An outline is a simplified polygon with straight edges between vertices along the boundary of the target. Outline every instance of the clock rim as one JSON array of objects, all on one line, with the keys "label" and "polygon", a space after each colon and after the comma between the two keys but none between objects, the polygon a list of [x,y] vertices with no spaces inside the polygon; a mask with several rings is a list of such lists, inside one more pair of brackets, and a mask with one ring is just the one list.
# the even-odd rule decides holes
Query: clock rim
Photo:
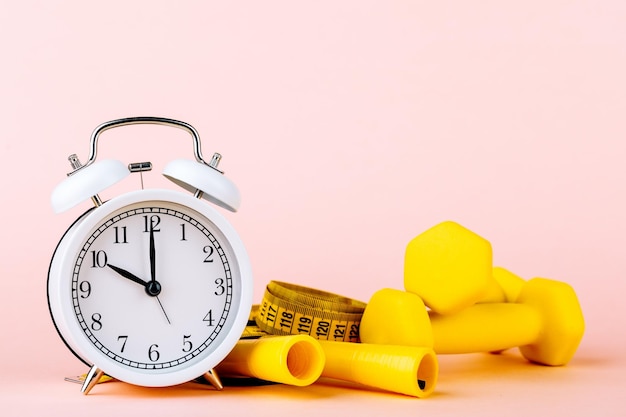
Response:
[{"label": "clock rim", "polygon": [[[193,380],[218,365],[235,346],[246,326],[252,304],[253,282],[250,261],[244,245],[235,229],[222,214],[206,203],[190,195],[167,189],[147,189],[134,191],[118,196],[82,214],[68,229],[59,242],[51,260],[48,275],[47,296],[50,313],[54,324],[61,338],[72,353],[89,366],[96,366],[112,377],[135,385],[159,387],[175,385]],[[76,255],[74,248],[78,248],[91,230],[114,212],[127,206],[148,201],[174,203],[198,212],[214,224],[224,236],[228,244],[232,249],[235,259],[228,261],[236,265],[239,271],[240,295],[237,308],[232,310],[229,315],[234,315],[230,330],[221,329],[220,333],[227,331],[222,342],[196,362],[187,366],[167,368],[155,371],[130,368],[108,357],[89,341],[76,320],[71,303],[71,296],[61,294],[71,277]]]}]

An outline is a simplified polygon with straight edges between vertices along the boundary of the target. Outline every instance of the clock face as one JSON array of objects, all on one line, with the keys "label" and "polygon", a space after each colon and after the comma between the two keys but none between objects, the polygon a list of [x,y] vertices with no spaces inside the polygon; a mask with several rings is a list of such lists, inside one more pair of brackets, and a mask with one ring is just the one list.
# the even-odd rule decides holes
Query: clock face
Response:
[{"label": "clock face", "polygon": [[[59,327],[60,333],[68,333],[66,339],[74,340],[78,351],[87,356],[106,372],[121,379],[146,385],[168,385],[192,379],[214,367],[231,349],[243,330],[249,309],[248,295],[251,285],[242,274],[242,252],[234,236],[226,236],[227,228],[216,223],[187,204],[163,199],[142,199],[128,204],[115,203],[107,210],[103,210],[110,202],[97,209],[68,237],[73,243],[66,245],[70,254],[59,288],[70,308],[60,307],[65,312],[67,324]],[[179,379],[154,376],[181,374]],[[250,275],[244,262],[243,275]],[[51,302],[53,317],[55,312]]]}]

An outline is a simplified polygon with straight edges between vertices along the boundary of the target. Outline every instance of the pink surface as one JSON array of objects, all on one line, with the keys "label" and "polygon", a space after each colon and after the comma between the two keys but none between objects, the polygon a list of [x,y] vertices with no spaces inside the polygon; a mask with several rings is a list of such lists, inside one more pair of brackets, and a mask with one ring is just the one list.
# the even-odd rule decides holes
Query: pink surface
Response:
[{"label": "pink surface", "polygon": [[[2,227],[0,313],[0,406],[2,415],[114,415],[140,412],[152,415],[254,414],[471,415],[624,415],[625,361],[626,221],[625,127],[626,101],[626,8],[621,1],[476,2],[257,2],[231,3],[141,1],[129,2],[11,2],[0,11],[0,115],[0,157],[2,161]],[[419,400],[324,380],[307,389],[279,386],[231,389],[218,394],[192,385],[154,390],[115,383],[98,386],[87,398],[62,377],[85,371],[59,341],[47,313],[45,286],[48,262],[60,235],[89,202],[62,215],[53,215],[48,196],[70,168],[65,159],[70,152],[87,159],[89,135],[95,126],[110,119],[139,115],[173,117],[193,124],[202,136],[205,156],[217,150],[225,156],[221,166],[240,187],[244,201],[240,212],[229,216],[249,249],[255,274],[255,299],[259,302],[267,281],[276,279],[314,287],[367,301],[373,292],[384,287],[401,288],[404,248],[412,237],[441,220],[455,220],[492,241],[495,262],[525,277],[542,276],[567,281],[578,291],[588,326],[575,360],[562,369],[528,365],[515,350],[499,355],[442,356],[439,386],[431,398]],[[185,132],[159,127],[129,127],[124,131],[104,133],[98,155],[130,162],[152,160],[157,171],[145,177],[147,187],[172,187],[156,173],[172,157],[191,157],[191,145]],[[135,177],[103,194],[104,199],[140,185]]]}]

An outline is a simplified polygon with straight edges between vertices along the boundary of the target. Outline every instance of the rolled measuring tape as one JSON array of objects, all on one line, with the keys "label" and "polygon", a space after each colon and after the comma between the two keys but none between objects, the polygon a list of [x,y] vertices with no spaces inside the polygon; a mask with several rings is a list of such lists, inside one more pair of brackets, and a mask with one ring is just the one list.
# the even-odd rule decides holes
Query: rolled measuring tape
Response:
[{"label": "rolled measuring tape", "polygon": [[274,335],[291,335],[306,334],[316,339],[341,342],[359,342],[359,327],[366,303],[331,293],[293,284],[275,281],[271,281],[267,286],[263,299],[258,308],[253,314],[257,326],[263,332]]}]

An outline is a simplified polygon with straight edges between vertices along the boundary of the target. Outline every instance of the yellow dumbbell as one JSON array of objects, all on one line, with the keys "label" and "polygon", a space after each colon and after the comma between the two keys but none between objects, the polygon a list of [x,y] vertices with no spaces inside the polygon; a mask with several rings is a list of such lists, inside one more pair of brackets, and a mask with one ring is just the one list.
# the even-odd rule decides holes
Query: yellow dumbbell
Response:
[{"label": "yellow dumbbell", "polygon": [[[489,352],[504,350],[513,347],[519,347],[522,355],[532,362],[554,366],[564,365],[571,360],[582,338],[584,331],[584,318],[576,295],[572,287],[565,283],[543,278],[534,278],[523,284],[515,303],[481,303],[471,306],[456,314],[444,315],[430,310],[427,321],[422,314],[413,314],[421,302],[419,296],[405,291],[386,289],[376,292],[368,303],[360,325],[361,341],[369,343],[422,345],[432,337],[434,350],[437,354],[456,353]],[[390,329],[390,322],[395,324]]]},{"label": "yellow dumbbell", "polygon": [[486,351],[497,351],[518,346],[523,356],[535,363],[554,366],[564,365],[571,360],[578,347],[584,333],[584,319],[578,299],[572,287],[566,283],[542,278],[533,278],[525,283],[518,296],[515,303],[492,303],[476,304],[454,315],[442,315],[431,312],[430,317],[434,341],[434,348],[437,353],[464,353]]}]

